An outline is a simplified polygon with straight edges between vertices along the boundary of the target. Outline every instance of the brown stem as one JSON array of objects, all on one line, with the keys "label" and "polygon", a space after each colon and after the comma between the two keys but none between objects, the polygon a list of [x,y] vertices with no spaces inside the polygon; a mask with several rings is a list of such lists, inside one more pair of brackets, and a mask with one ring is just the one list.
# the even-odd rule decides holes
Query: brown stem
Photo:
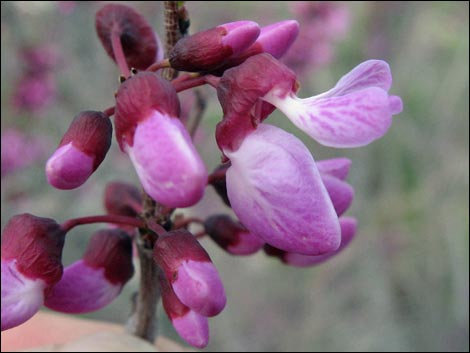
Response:
[{"label": "brown stem", "polygon": [[[164,1],[164,6],[165,28],[166,36],[165,49],[167,56],[177,42],[182,36],[179,26],[178,1]],[[164,69],[162,74],[165,79],[170,80],[174,79],[178,75],[178,71],[171,68]]]},{"label": "brown stem", "polygon": [[141,220],[136,218],[124,216],[114,215],[98,215],[94,216],[90,216],[72,219],[66,221],[60,226],[66,233],[78,225],[82,225],[96,223],[104,223],[123,224],[132,226],[140,228],[145,228],[145,223]]},{"label": "brown stem", "polygon": [[206,110],[207,102],[206,96],[202,90],[201,88],[194,89],[194,93],[196,97],[196,108],[194,111],[193,119],[192,120],[192,124],[187,127],[188,131],[190,134],[191,138],[193,138]]},{"label": "brown stem", "polygon": [[156,311],[159,298],[161,294],[158,279],[160,269],[156,264],[153,258],[153,254],[152,245],[148,244],[143,233],[137,240],[137,246],[140,263],[140,276],[139,291],[136,300],[135,311],[127,323],[127,331],[150,342],[154,342],[157,335]]},{"label": "brown stem", "polygon": [[[161,295],[158,279],[160,270],[153,258],[153,248],[156,236],[142,229],[136,240],[140,262],[140,279],[139,292],[136,298],[134,311],[129,320],[127,326],[127,331],[148,341],[153,342],[157,334],[156,308]],[[172,210],[159,205],[148,195],[144,193],[143,211],[142,215],[146,223],[151,225],[158,233],[165,230],[159,225],[164,225],[168,220],[171,215]],[[169,52],[180,37],[178,21],[178,1],[164,1],[165,13],[166,45],[166,52]],[[177,73],[174,69],[168,68],[163,70],[162,76],[167,79],[170,80],[176,77]]]}]

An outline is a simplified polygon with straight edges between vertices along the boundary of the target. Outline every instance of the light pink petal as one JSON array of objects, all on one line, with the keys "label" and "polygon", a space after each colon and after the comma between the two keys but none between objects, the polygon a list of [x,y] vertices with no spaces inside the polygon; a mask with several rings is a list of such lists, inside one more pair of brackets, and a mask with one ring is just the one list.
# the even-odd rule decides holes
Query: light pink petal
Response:
[{"label": "light pink petal", "polygon": [[343,157],[328,159],[326,160],[316,161],[316,164],[320,173],[330,175],[335,177],[341,180],[345,180],[349,172],[351,164],[351,160]]},{"label": "light pink petal", "polygon": [[34,280],[27,277],[17,270],[16,260],[1,260],[1,330],[3,331],[17,326],[29,320],[39,309],[42,305],[44,300],[44,290],[47,284],[42,280],[38,279]]},{"label": "light pink petal", "polygon": [[62,278],[52,289],[45,301],[45,306],[56,311],[67,313],[85,313],[98,310],[110,304],[121,292],[122,285],[112,284],[106,279],[103,268],[90,268],[83,260],[79,260],[71,265],[66,267]]},{"label": "light pink petal", "polygon": [[243,20],[224,24],[219,26],[228,32],[222,37],[221,41],[224,46],[228,46],[232,49],[233,53],[232,55],[235,55],[239,53],[249,47],[258,36],[260,32],[259,26],[256,22]]},{"label": "light pink petal", "polygon": [[208,319],[192,310],[188,310],[190,311],[179,317],[172,318],[172,323],[175,329],[179,336],[189,344],[195,347],[199,348],[203,348],[208,345],[209,337],[209,330]]},{"label": "light pink petal", "polygon": [[309,151],[301,141],[294,136],[276,127],[261,123],[257,129],[247,136],[236,151],[224,151],[232,163],[226,174],[227,191],[233,210],[241,222],[252,234],[261,238],[268,243],[282,250],[313,255],[329,252],[338,249],[340,241],[340,230],[337,216],[314,161]]},{"label": "light pink petal", "polygon": [[177,279],[172,283],[172,287],[176,295],[180,301],[191,309],[204,316],[214,316],[221,312],[225,306],[226,302],[226,297],[223,285],[221,281],[218,273],[214,265],[210,262],[205,262],[189,260],[183,261],[178,270]]},{"label": "light pink petal", "polygon": [[[388,130],[392,122],[392,113],[390,99],[387,92],[380,88],[371,87],[342,96],[318,99],[314,97],[305,99],[298,99],[292,96],[277,100],[277,107],[283,111],[294,124],[322,145],[339,148],[346,148],[363,146],[383,136]],[[392,108],[397,104],[392,98]]]},{"label": "light pink petal", "polygon": [[94,158],[77,149],[71,142],[58,148],[46,163],[46,174],[49,184],[57,188],[66,190],[76,188],[83,184],[93,172],[93,168]]},{"label": "light pink petal", "polygon": [[380,88],[388,92],[392,84],[392,77],[390,68],[387,62],[380,60],[369,60],[360,64],[347,74],[342,77],[332,89],[316,97],[321,98],[345,95],[365,88],[376,87]]},{"label": "light pink petal", "polygon": [[345,182],[335,177],[328,175],[322,174],[322,180],[326,188],[331,199],[336,212],[339,217],[350,207],[354,197],[354,190],[352,186]]},{"label": "light pink petal", "polygon": [[135,132],[133,147],[127,146],[127,151],[133,163],[143,187],[148,194],[159,203],[169,207],[186,207],[194,205],[202,198],[207,181],[207,172],[203,162],[195,148],[187,131],[179,120],[155,111],[152,115],[138,125]]},{"label": "light pink petal", "polygon": [[343,249],[347,247],[354,237],[356,233],[357,225],[357,220],[351,217],[343,217],[339,220],[341,228],[341,245],[337,250],[327,254],[316,256],[311,256],[294,253],[287,253],[284,257],[284,262],[290,265],[298,267],[306,267],[321,264],[340,253]]}]

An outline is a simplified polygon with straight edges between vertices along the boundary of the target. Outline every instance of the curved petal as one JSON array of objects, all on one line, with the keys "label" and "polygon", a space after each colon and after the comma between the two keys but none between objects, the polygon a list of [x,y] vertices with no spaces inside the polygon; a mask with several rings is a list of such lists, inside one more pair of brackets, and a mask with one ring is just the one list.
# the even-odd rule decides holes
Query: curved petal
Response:
[{"label": "curved petal", "polygon": [[292,135],[276,127],[260,123],[257,129],[246,137],[236,152],[224,151],[232,163],[226,174],[228,196],[234,211],[243,225],[254,235],[264,239],[267,243],[283,250],[308,254],[319,254],[333,251],[339,247],[340,239],[339,223],[334,209],[311,154],[302,142]]},{"label": "curved petal", "polygon": [[105,276],[104,268],[90,268],[82,259],[73,264],[66,267],[62,278],[52,289],[45,301],[45,306],[56,311],[68,313],[85,313],[98,310],[109,304],[118,296],[122,289],[122,285],[110,283]]},{"label": "curved petal", "polygon": [[25,276],[17,270],[16,260],[7,261],[3,260],[1,262],[1,331],[6,330],[18,326],[31,318],[39,309],[42,305],[44,300],[44,291],[47,285],[44,281],[39,279],[33,280]]},{"label": "curved petal", "polygon": [[387,91],[389,90],[392,84],[392,77],[390,68],[387,62],[380,60],[369,60],[362,63],[357,66],[347,74],[342,77],[332,89],[320,95],[316,96],[316,98],[321,98],[345,95],[363,89],[373,87],[377,87]]},{"label": "curved petal", "polygon": [[292,95],[283,99],[277,99],[276,106],[283,111],[294,124],[322,145],[340,148],[346,148],[363,146],[383,136],[388,130],[392,122],[392,113],[397,105],[395,99],[391,99],[383,88],[371,87],[362,90],[353,92],[346,95],[319,99],[315,97],[304,99],[299,99]]},{"label": "curved petal", "polygon": [[192,310],[189,310],[188,312],[179,317],[172,318],[172,323],[176,331],[182,339],[183,339],[189,344],[195,347],[199,348],[203,348],[208,345],[209,337],[209,330],[208,319]]}]

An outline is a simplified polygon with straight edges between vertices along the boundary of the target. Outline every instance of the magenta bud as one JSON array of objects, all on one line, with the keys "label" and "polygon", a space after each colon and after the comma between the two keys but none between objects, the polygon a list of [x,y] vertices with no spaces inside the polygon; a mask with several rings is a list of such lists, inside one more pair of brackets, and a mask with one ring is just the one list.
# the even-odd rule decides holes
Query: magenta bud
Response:
[{"label": "magenta bud", "polygon": [[61,259],[65,233],[60,226],[52,219],[38,217],[28,214],[21,214],[11,218],[5,227],[2,234],[1,255],[1,299],[2,303],[1,314],[2,330],[14,327],[26,321],[34,315],[42,304],[51,287],[61,279],[63,269]]},{"label": "magenta bud", "polygon": [[111,144],[112,132],[112,125],[108,117],[101,112],[91,111],[85,111],[80,113],[75,117],[66,133],[64,135],[57,149],[47,162],[46,167],[46,175],[49,183],[53,186],[59,189],[72,189],[78,187],[83,184],[98,167],[102,163]]},{"label": "magenta bud", "polygon": [[154,248],[154,259],[164,272],[166,277],[179,300],[191,309],[204,316],[214,316],[221,312],[225,306],[226,302],[226,298],[224,289],[218,273],[209,256],[192,234],[185,230],[177,230],[168,233],[159,237]]},{"label": "magenta bud", "polygon": [[214,215],[205,220],[204,224],[205,230],[210,237],[222,248],[228,252],[235,255],[250,255],[260,250],[263,246],[265,242],[259,238],[250,233],[241,223],[233,221],[228,215]]},{"label": "magenta bud", "polygon": [[209,327],[207,317],[203,316],[192,310],[181,302],[176,295],[164,275],[160,275],[159,279],[161,291],[163,308],[179,336],[189,344],[198,348],[203,348],[208,345],[209,337]]},{"label": "magenta bud", "polygon": [[260,34],[253,46],[259,45],[262,52],[271,54],[274,58],[278,59],[284,55],[294,42],[299,33],[299,23],[294,20],[285,20],[261,28]]},{"label": "magenta bud", "polygon": [[257,23],[250,21],[238,21],[218,26],[208,30],[197,33],[191,36],[185,37],[178,41],[169,54],[169,60],[172,67],[177,70],[188,71],[192,72],[213,70],[224,64],[224,61],[248,48],[256,39],[260,33],[260,29]]},{"label": "magenta bud", "polygon": [[175,91],[171,84],[154,74],[148,73],[141,73],[123,83],[117,94],[117,105],[115,117],[117,138],[121,147],[130,157],[145,191],[159,203],[172,208],[192,206],[202,198],[207,182],[207,172],[203,162],[192,142],[191,137],[179,119],[179,102]]},{"label": "magenta bud", "polygon": [[56,311],[71,313],[82,313],[95,311],[104,307],[113,301],[120,293],[123,287],[132,276],[134,272],[132,260],[132,240],[125,231],[118,229],[107,229],[96,232],[92,237],[85,253],[81,259],[64,269],[63,277],[52,289],[45,301],[45,306]]},{"label": "magenta bud", "polygon": [[118,35],[128,65],[140,70],[144,70],[155,62],[159,50],[155,33],[150,25],[144,17],[131,7],[119,4],[109,4],[102,7],[96,14],[96,20],[95,25],[98,36],[108,55],[115,61],[116,60],[113,49],[112,40],[113,35]]},{"label": "magenta bud", "polygon": [[136,217],[142,210],[142,200],[141,191],[135,186],[128,183],[114,181],[116,182],[110,182],[105,186],[104,205],[108,214]]}]

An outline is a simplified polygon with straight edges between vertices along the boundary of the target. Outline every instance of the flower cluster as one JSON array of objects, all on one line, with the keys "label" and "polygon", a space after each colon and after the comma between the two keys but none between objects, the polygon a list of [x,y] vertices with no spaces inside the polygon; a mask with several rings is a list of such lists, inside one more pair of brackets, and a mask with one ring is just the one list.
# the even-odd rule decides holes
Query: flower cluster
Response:
[{"label": "flower cluster", "polygon": [[[120,148],[130,159],[146,194],[160,205],[158,214],[148,214],[139,191],[135,186],[119,182],[109,183],[105,191],[106,215],[69,220],[60,225],[53,220],[25,214],[13,217],[4,229],[2,237],[2,330],[16,326],[29,319],[43,304],[54,310],[71,313],[81,313],[96,310],[110,303],[133,275],[132,241],[144,241],[160,271],[158,278],[164,309],[179,335],[193,346],[204,347],[209,340],[208,318],[221,313],[227,298],[217,270],[199,241],[206,234],[223,249],[232,255],[249,255],[262,250],[289,265],[302,267],[320,264],[340,252],[355,237],[357,221],[344,215],[354,198],[354,189],[345,181],[352,162],[345,158],[315,161],[307,147],[295,136],[265,121],[275,109],[279,109],[300,129],[319,143],[329,147],[344,148],[364,146],[384,135],[392,124],[392,116],[402,111],[401,99],[388,93],[392,83],[390,68],[386,62],[379,60],[366,61],[341,78],[331,90],[311,98],[298,98],[297,93],[299,86],[295,73],[278,60],[286,53],[298,35],[299,27],[296,21],[288,20],[262,27],[251,21],[239,21],[225,24],[182,38],[163,60],[158,37],[143,16],[128,6],[109,4],[97,12],[95,29],[107,53],[119,66],[123,75],[114,107],[102,111],[84,111],[77,115],[47,163],[46,173],[49,184],[60,189],[74,189],[86,182],[103,161],[111,144],[113,129]],[[215,130],[215,138],[222,157],[222,164],[209,174],[180,115],[180,103],[177,93],[206,83],[215,88],[224,115]],[[67,232],[76,225],[95,222],[120,224],[117,228],[102,229],[94,234],[83,257],[63,270],[61,256]],[[225,203],[232,209],[238,220],[223,214],[212,215],[203,220],[173,214],[174,209],[193,206],[201,200],[208,185],[212,185]],[[170,81],[161,77],[160,71],[166,68],[187,72]],[[187,228],[192,222],[203,226],[203,231],[194,236]]]}]

